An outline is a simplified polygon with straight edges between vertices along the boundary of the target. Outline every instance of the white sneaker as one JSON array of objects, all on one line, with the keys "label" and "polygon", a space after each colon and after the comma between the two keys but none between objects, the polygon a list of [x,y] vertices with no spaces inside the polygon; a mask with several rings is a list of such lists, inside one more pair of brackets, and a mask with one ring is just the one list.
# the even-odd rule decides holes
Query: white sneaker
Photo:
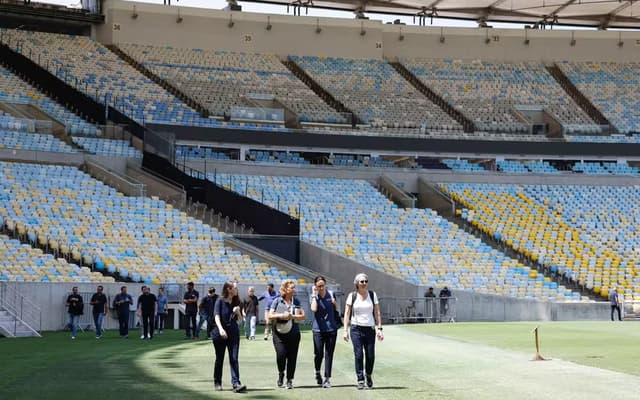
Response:
[{"label": "white sneaker", "polygon": [[71,339],[74,340],[77,338],[74,336],[72,336]]},{"label": "white sneaker", "polygon": [[142,334],[140,337],[141,340],[144,340],[145,338],[144,334],[143,336]]}]

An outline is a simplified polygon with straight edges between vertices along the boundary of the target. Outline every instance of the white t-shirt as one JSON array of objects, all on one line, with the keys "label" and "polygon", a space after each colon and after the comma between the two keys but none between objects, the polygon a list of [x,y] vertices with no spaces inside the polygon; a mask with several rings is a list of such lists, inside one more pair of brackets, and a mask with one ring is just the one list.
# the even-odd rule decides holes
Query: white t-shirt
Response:
[{"label": "white t-shirt", "polygon": [[360,295],[356,293],[354,304],[351,303],[353,295],[350,293],[347,297],[346,304],[351,306],[351,317],[350,321],[351,325],[364,326],[368,326],[372,327],[375,326],[375,321],[373,313],[374,304],[378,306],[378,299],[377,294],[373,291],[373,303],[367,290],[366,298],[363,301]]}]

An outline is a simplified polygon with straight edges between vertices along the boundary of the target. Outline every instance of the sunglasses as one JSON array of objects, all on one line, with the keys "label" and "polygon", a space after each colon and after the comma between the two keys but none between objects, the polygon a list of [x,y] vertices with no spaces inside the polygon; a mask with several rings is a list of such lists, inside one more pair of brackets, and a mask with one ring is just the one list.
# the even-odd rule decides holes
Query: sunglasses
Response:
[{"label": "sunglasses", "polygon": [[361,280],[358,282],[365,284],[369,283],[368,282],[368,280]]}]

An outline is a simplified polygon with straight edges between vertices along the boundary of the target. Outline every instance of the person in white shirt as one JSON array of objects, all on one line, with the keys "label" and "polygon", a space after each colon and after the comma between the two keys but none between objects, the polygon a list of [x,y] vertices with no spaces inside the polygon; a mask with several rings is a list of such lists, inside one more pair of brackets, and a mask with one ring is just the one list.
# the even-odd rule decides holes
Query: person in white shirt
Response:
[{"label": "person in white shirt", "polygon": [[349,294],[346,300],[344,319],[344,340],[348,342],[350,337],[353,345],[355,360],[355,367],[357,379],[357,387],[360,391],[365,388],[365,377],[367,389],[373,387],[372,375],[375,358],[375,344],[376,336],[379,341],[384,340],[381,316],[377,294],[368,289],[368,275],[361,273],[354,278],[355,291]]}]

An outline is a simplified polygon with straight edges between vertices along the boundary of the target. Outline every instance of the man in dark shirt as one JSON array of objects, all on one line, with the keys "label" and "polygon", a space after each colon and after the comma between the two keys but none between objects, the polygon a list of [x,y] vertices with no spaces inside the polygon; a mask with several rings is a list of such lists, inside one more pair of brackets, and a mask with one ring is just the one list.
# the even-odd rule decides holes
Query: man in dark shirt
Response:
[{"label": "man in dark shirt", "polygon": [[241,305],[242,309],[242,313],[244,318],[244,323],[245,335],[248,340],[255,340],[256,324],[257,324],[259,303],[257,296],[255,296],[255,291],[254,287],[249,287],[247,297],[243,301]]},{"label": "man in dark shirt", "polygon": [[103,292],[103,286],[97,286],[97,291],[92,297],[90,303],[93,307],[92,308],[92,313],[95,326],[96,334],[96,339],[100,339],[102,336],[102,326],[103,320],[108,311],[108,301],[106,296]]},{"label": "man in dark shirt", "polygon": [[115,298],[113,304],[113,308],[116,309],[118,316],[120,338],[128,338],[129,306],[133,304],[133,300],[131,296],[127,294],[127,290],[126,286],[122,286],[121,291]]},{"label": "man in dark shirt", "polygon": [[426,303],[425,308],[427,320],[430,322],[435,322],[436,318],[435,317],[435,303],[434,305],[436,295],[435,295],[433,287],[429,287],[427,291],[424,296]]},{"label": "man in dark shirt", "polygon": [[440,291],[439,295],[440,301],[440,314],[441,320],[447,313],[449,308],[449,304],[448,303],[449,299],[452,295],[450,290],[449,290],[447,286],[446,286]]},{"label": "man in dark shirt", "polygon": [[208,291],[208,295],[203,298],[199,305],[200,319],[196,332],[196,337],[200,337],[199,336],[202,326],[206,320],[207,324],[207,339],[211,339],[210,333],[212,328],[215,323],[213,319],[214,319],[214,307],[217,300],[218,296],[215,292],[215,288],[211,287]]},{"label": "man in dark shirt", "polygon": [[274,290],[274,284],[268,282],[267,289],[257,300],[260,301],[265,300],[265,313],[264,315],[265,321],[264,340],[268,340],[271,329],[271,325],[269,321],[269,314],[272,302],[280,295],[279,292]]},{"label": "man in dark shirt", "polygon": [[185,330],[186,334],[185,339],[191,339],[193,333],[193,339],[197,339],[196,332],[196,318],[198,311],[198,304],[199,294],[194,288],[194,283],[190,281],[187,285],[187,292],[185,292],[183,299],[185,306]]},{"label": "man in dark shirt", "polygon": [[81,315],[83,315],[83,298],[78,293],[78,288],[73,286],[72,293],[67,298],[66,305],[68,308],[69,321],[67,325],[69,326],[72,332],[72,336],[71,339],[75,339],[79,325],[79,320]]},{"label": "man in dark shirt", "polygon": [[143,332],[141,339],[153,339],[154,325],[155,316],[157,315],[157,299],[155,295],[150,292],[150,288],[148,286],[144,286],[143,290],[143,294],[138,297],[138,315],[142,318]]}]

